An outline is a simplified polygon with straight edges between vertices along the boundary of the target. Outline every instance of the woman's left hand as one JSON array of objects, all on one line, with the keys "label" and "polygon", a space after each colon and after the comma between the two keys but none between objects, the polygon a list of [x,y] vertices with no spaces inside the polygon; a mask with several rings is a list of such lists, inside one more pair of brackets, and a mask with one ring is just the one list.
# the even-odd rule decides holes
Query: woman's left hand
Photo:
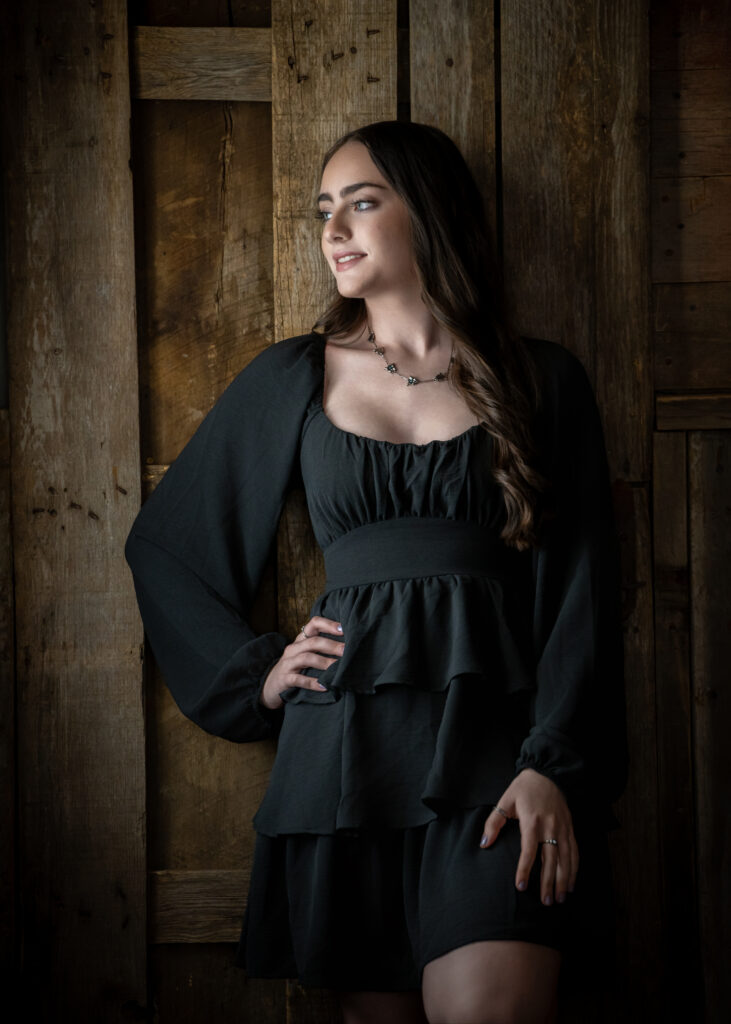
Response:
[{"label": "woman's left hand", "polygon": [[[558,903],[564,902],[567,892],[573,892],[579,861],[578,847],[574,835],[571,813],[559,787],[545,776],[531,769],[524,769],[510,784],[498,801],[498,805],[508,818],[517,818],[520,827],[521,847],[515,882],[519,891],[527,889],[529,874],[539,848],[542,853],[540,893],[542,904],[551,905],[555,896]],[[507,819],[496,807],[486,819],[483,836],[480,845],[486,848],[494,844]],[[557,839],[557,845],[541,843],[550,838]]]}]

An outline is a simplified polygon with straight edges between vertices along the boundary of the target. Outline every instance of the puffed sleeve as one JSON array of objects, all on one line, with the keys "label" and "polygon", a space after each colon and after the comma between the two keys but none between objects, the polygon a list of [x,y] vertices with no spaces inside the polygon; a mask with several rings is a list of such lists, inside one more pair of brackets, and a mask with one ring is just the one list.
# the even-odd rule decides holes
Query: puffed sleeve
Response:
[{"label": "puffed sleeve", "polygon": [[587,374],[577,358],[559,346],[545,343],[541,351],[545,385],[541,427],[544,472],[554,482],[555,514],[533,554],[534,603],[533,622],[536,680],[530,733],[523,743],[515,771],[532,768],[552,779],[563,791],[571,807],[590,814],[605,815],[609,804],[620,795],[626,783],[627,759],[620,596],[619,550],[614,520],[606,450],[599,413]]},{"label": "puffed sleeve", "polygon": [[133,576],[138,603],[148,641],[168,687],[182,712],[206,731],[239,743],[276,735],[281,724],[281,711],[268,711],[258,700],[265,677],[289,641],[278,632],[256,635],[246,620],[272,546],[286,493],[298,467],[299,441],[306,409],[317,388],[316,336],[303,336],[271,346],[254,359],[229,385],[141,508],[126,541],[125,556]]}]

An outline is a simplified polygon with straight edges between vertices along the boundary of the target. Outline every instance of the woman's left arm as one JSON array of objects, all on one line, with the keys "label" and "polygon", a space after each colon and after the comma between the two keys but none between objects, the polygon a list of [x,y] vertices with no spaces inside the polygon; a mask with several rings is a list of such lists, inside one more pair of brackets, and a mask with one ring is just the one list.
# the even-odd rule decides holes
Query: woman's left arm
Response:
[{"label": "woman's left arm", "polygon": [[[516,763],[516,776],[497,804],[508,816],[518,818],[521,830],[521,854],[516,875],[517,888],[524,887],[539,847],[542,851],[541,900],[562,899],[573,887],[578,867],[578,851],[573,831],[572,812],[600,821],[625,786],[627,761],[623,676],[623,656],[619,594],[619,556],[603,431],[592,389],[582,364],[566,350],[551,344],[544,351],[552,356],[547,374],[541,432],[545,443],[543,470],[554,482],[556,514],[534,554],[534,646],[536,654],[536,681],[531,728]],[[496,809],[486,820],[484,846],[492,845],[507,818]],[[543,842],[554,838],[557,845]]]}]

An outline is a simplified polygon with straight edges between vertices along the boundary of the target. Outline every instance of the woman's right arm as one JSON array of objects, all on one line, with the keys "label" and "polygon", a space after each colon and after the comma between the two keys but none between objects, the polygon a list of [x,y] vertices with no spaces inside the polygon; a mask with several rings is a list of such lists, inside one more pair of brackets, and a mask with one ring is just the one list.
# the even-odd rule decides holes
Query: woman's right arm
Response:
[{"label": "woman's right arm", "polygon": [[307,407],[320,381],[311,353],[312,338],[305,336],[281,342],[260,354],[229,385],[140,510],[126,542],[125,555],[133,575],[140,612],[151,649],[168,686],[181,710],[206,731],[239,742],[275,736],[281,723],[281,713],[272,697],[272,683],[263,702],[263,686],[289,646],[288,639],[277,631],[256,635],[247,620],[275,535],[285,496],[298,465],[299,441]]}]

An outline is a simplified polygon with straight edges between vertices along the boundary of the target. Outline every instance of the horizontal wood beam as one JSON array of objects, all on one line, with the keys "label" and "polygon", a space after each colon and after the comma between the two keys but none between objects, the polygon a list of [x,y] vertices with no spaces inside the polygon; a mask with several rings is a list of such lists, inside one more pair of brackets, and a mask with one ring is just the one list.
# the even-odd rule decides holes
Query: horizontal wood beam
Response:
[{"label": "horizontal wood beam", "polygon": [[249,881],[249,872],[241,870],[164,870],[150,872],[148,876],[151,905],[150,927],[152,943],[204,943],[237,942],[240,935]]},{"label": "horizontal wood beam", "polygon": [[271,29],[217,27],[192,28],[138,26],[134,29],[132,43],[132,96],[139,99],[271,102]]},{"label": "horizontal wood beam", "polygon": [[657,394],[656,399],[656,430],[688,430],[727,429],[731,428],[731,391],[726,392],[670,394]]}]

